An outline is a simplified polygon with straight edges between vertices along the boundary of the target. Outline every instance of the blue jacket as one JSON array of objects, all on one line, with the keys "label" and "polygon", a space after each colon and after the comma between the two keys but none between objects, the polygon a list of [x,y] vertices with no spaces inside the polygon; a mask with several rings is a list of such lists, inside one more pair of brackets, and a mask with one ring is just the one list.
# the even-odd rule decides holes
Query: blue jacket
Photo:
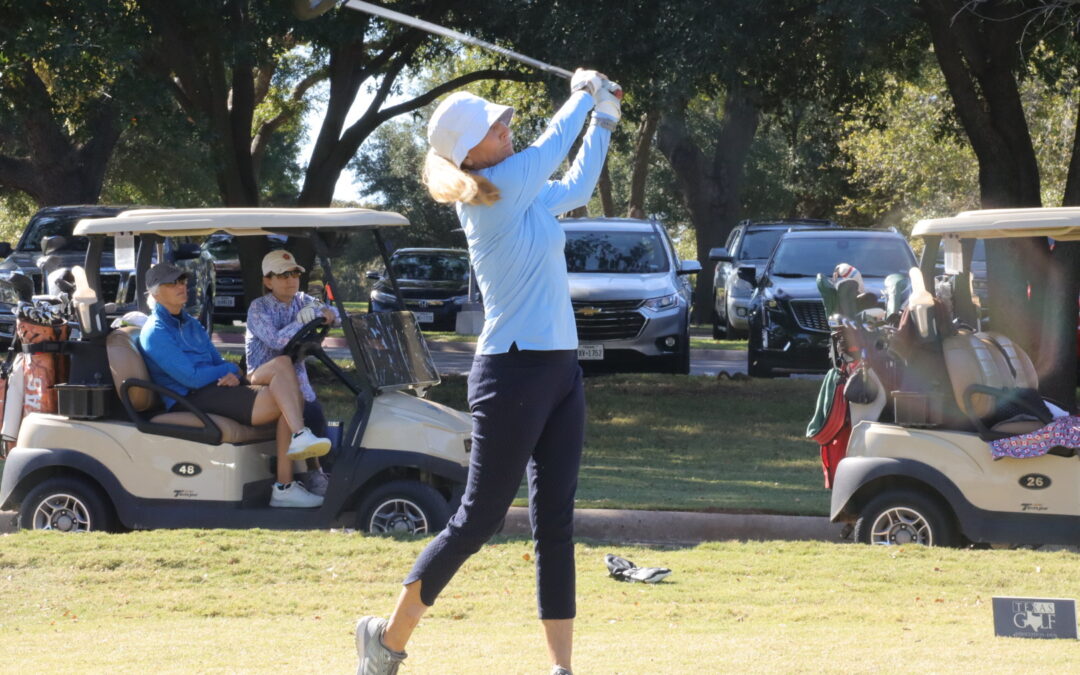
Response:
[{"label": "blue jacket", "polygon": [[[149,318],[140,331],[139,344],[152,381],[183,395],[214,382],[228,373],[239,374],[239,366],[224,360],[212,343],[209,335],[198,321],[183,311],[177,316],[172,315],[159,303],[154,308]],[[172,407],[176,400],[163,396],[166,409]]]},{"label": "blue jacket", "polygon": [[554,116],[545,132],[529,147],[480,172],[500,190],[500,200],[491,206],[456,203],[456,210],[467,237],[470,254],[485,308],[485,322],[476,353],[486,355],[508,352],[512,344],[523,350],[571,350],[577,348],[577,333],[571,302],[564,250],[566,237],[555,216],[588,203],[600,174],[612,132],[597,124],[590,124],[578,152],[560,181],[549,178],[561,165],[595,104],[593,98],[584,91],[573,94]]}]

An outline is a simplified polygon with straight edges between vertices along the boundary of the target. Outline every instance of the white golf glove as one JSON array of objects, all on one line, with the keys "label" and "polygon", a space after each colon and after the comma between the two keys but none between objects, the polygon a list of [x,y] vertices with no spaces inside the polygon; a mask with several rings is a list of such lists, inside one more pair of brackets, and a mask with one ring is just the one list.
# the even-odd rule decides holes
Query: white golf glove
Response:
[{"label": "white golf glove", "polygon": [[582,90],[586,91],[595,97],[597,93],[602,87],[603,77],[598,71],[578,68],[575,72],[571,80],[571,92]]},{"label": "white golf glove", "polygon": [[622,91],[620,86],[614,83],[604,79],[598,92],[595,96],[596,100],[594,111],[611,117],[616,121],[621,120],[621,103]]},{"label": "white golf glove", "polygon": [[297,317],[298,322],[305,325],[315,319],[320,317],[321,315],[317,308],[313,304],[304,307],[298,312]]}]

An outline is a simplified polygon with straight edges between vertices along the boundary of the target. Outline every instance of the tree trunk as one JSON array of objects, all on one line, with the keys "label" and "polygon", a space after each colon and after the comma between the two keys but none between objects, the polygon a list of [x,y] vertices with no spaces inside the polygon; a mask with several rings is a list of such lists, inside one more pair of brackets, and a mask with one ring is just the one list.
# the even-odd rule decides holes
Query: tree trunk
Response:
[{"label": "tree trunk", "polygon": [[658,109],[650,109],[645,112],[639,125],[633,158],[629,200],[627,214],[631,218],[645,218],[645,196],[649,165],[649,159],[653,141],[661,115]]},{"label": "tree trunk", "polygon": [[613,217],[616,215],[615,210],[615,206],[612,193],[612,183],[606,161],[604,162],[598,182],[598,186],[603,215],[605,217]]},{"label": "tree trunk", "polygon": [[[978,159],[981,204],[983,208],[1041,207],[1040,180],[1038,167],[1019,92],[1016,73],[1020,70],[1024,35],[1029,20],[1010,3],[979,3],[976,13],[960,0],[922,0],[919,4],[933,40],[936,55],[958,115]],[[1051,255],[1046,238],[990,240],[987,244],[991,327],[1016,339],[1032,356],[1040,372],[1040,390],[1055,397],[1075,401],[1075,347],[1065,349],[1066,334],[1075,342],[1076,257],[1072,246],[1058,246]],[[1078,190],[1074,170],[1078,162],[1075,143],[1066,193],[1074,198]]]},{"label": "tree trunk", "polygon": [[[708,159],[690,135],[685,119],[686,101],[676,109],[665,113],[659,123],[657,145],[672,166],[696,234],[698,260],[706,267],[709,249],[722,245],[737,221],[741,208],[740,195],[746,157],[759,123],[760,113],[747,91],[736,89],[728,92],[720,128],[715,139],[715,149]],[[698,274],[696,279],[694,322],[705,323],[711,314],[712,278],[707,274]]]},{"label": "tree trunk", "polygon": [[71,136],[64,120],[57,120],[47,88],[32,67],[26,66],[19,74],[17,86],[4,87],[3,92],[21,118],[29,154],[24,157],[0,156],[0,185],[26,193],[40,206],[75,204],[95,204],[99,199],[106,168],[122,130],[116,105],[106,96],[98,102],[85,130],[89,140],[79,145]]}]

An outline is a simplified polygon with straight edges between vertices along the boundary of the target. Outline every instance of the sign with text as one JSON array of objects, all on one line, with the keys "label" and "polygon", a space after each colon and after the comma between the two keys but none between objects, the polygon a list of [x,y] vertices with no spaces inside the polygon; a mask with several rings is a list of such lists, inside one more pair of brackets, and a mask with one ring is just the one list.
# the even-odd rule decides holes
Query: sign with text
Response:
[{"label": "sign with text", "polygon": [[1076,601],[1071,599],[1020,598],[1015,597],[992,597],[995,632],[996,636],[1050,639],[1057,638],[1077,639]]}]

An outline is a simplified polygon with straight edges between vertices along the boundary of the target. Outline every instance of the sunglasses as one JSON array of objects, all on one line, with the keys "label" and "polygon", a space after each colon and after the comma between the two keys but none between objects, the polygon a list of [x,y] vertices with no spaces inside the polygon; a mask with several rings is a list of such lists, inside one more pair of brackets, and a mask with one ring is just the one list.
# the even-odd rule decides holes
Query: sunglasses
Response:
[{"label": "sunglasses", "polygon": [[187,285],[188,279],[186,276],[182,276],[171,282],[164,282],[159,285],[166,286],[172,286]]},{"label": "sunglasses", "polygon": [[270,276],[280,278],[286,279],[299,278],[302,273],[296,270],[280,273],[275,273]]}]

